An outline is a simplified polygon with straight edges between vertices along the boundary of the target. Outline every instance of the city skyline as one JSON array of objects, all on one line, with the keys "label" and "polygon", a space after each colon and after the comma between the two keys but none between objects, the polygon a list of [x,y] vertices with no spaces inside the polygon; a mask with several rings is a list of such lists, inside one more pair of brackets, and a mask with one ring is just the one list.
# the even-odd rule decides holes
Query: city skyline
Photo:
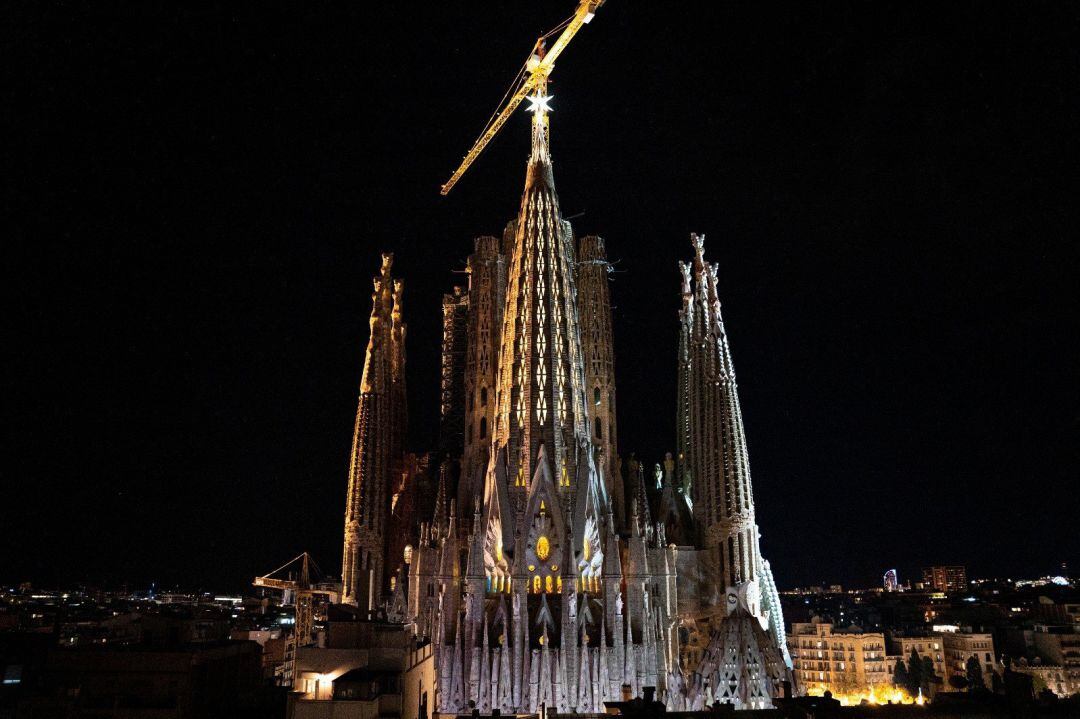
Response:
[{"label": "city skyline", "polygon": [[[1002,60],[978,53],[975,39],[957,49],[937,47],[932,34],[964,19],[962,11],[887,37],[880,16],[837,13],[868,32],[865,37],[829,35],[827,17],[801,16],[823,34],[796,32],[795,19],[770,24],[747,7],[721,10],[726,27],[755,27],[769,39],[770,63],[754,64],[760,48],[733,33],[719,51],[733,77],[714,77],[685,46],[664,61],[643,43],[647,29],[695,38],[691,22],[652,27],[642,13],[613,3],[554,83],[552,109],[560,128],[552,140],[563,209],[584,232],[604,236],[614,268],[613,303],[620,453],[653,465],[675,449],[678,266],[689,230],[705,233],[719,270],[726,323],[732,336],[762,525],[780,588],[830,582],[870,586],[895,565],[903,581],[931,565],[964,564],[972,575],[1046,574],[1080,554],[1075,531],[1076,382],[1069,372],[1076,342],[1066,212],[1055,172],[1069,150],[1048,137],[1056,113],[1002,115],[1012,104],[984,106],[1023,74],[1007,61],[1058,58],[1032,41]],[[15,363],[13,442],[12,499],[2,517],[14,537],[0,580],[64,583],[96,579],[235,586],[307,549],[330,571],[337,565],[351,425],[367,336],[368,294],[381,250],[395,252],[395,275],[405,279],[411,451],[436,449],[440,296],[452,288],[475,236],[498,233],[515,210],[525,117],[518,117],[450,198],[438,199],[438,182],[473,132],[474,106],[506,81],[494,68],[472,88],[442,87],[423,75],[424,62],[403,57],[394,80],[366,74],[359,59],[330,74],[331,60],[301,43],[289,47],[299,67],[279,63],[240,100],[225,97],[232,84],[258,76],[253,62],[212,46],[229,71],[209,87],[187,87],[195,76],[159,76],[194,94],[191,106],[148,88],[142,110],[111,125],[128,107],[119,97],[87,98],[102,114],[87,128],[117,159],[100,163],[71,139],[42,150],[47,163],[65,161],[103,180],[83,196],[33,184],[55,207],[59,242],[25,250],[29,274],[18,279],[29,339]],[[630,99],[606,81],[632,47],[654,64]],[[474,32],[527,35],[555,17],[518,18],[498,11]],[[717,82],[696,111],[678,107],[683,88],[664,88],[667,74]],[[216,102],[270,112],[271,120],[249,132],[246,110],[226,120],[208,110]],[[447,62],[471,79],[483,52],[466,39]],[[857,88],[833,62],[832,51],[869,69]],[[247,26],[211,15],[179,18],[189,28]],[[1034,101],[1060,110],[1049,74]],[[153,50],[175,64],[191,60],[186,45]],[[45,94],[54,109],[71,100],[62,84]],[[336,50],[348,46],[346,32],[323,27]],[[269,57],[270,41],[250,37],[257,59]],[[465,11],[444,9],[446,23],[463,28]],[[42,136],[65,129],[56,119],[41,118]],[[988,178],[975,158],[1001,165]],[[510,38],[492,54],[519,52]],[[137,54],[112,57],[118,72]],[[348,119],[367,109],[361,131]],[[126,168],[155,180],[134,182]],[[996,71],[972,81],[976,67]]]}]

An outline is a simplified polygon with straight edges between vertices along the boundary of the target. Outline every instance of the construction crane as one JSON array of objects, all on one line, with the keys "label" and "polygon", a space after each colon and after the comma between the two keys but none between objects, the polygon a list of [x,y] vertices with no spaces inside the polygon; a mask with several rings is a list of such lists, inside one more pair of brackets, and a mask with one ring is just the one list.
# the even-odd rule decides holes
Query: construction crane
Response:
[{"label": "construction crane", "polygon": [[334,589],[321,584],[312,582],[312,568],[313,564],[317,576],[321,576],[321,571],[306,551],[264,576],[256,576],[253,581],[254,586],[280,590],[284,592],[283,604],[289,604],[289,595],[292,594],[292,602],[295,607],[295,627],[294,636],[298,646],[305,646],[311,643],[314,624],[314,595],[327,595],[332,602],[337,600],[338,594]]},{"label": "construction crane", "polygon": [[[605,0],[581,0],[574,14],[538,39],[525,63],[520,70],[495,111],[472,147],[464,157],[461,163],[441,189],[441,195],[446,196],[521,103],[534,92],[541,99],[546,93],[547,80],[553,69],[556,60],[583,25],[589,23]],[[546,48],[547,40],[556,33],[562,31],[550,48]]]}]

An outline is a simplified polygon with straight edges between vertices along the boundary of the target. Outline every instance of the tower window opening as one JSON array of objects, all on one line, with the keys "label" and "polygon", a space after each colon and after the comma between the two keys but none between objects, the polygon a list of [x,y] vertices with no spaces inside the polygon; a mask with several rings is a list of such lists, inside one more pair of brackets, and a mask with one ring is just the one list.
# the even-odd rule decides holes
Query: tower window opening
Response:
[{"label": "tower window opening", "polygon": [[546,593],[553,593],[554,589],[554,584],[553,579],[551,575],[547,575],[545,578],[545,587]]},{"label": "tower window opening", "polygon": [[480,393],[480,404],[482,407],[486,407],[488,402],[488,391],[486,386],[481,388]]},{"label": "tower window opening", "polygon": [[541,579],[539,575],[535,575],[533,578],[533,592],[539,594],[541,591]]},{"label": "tower window opening", "polygon": [[598,385],[594,387],[593,395],[594,405],[599,407],[601,403],[601,390]]},{"label": "tower window opening", "polygon": [[479,439],[485,439],[487,435],[487,421],[486,417],[482,417],[480,421],[479,426]]}]

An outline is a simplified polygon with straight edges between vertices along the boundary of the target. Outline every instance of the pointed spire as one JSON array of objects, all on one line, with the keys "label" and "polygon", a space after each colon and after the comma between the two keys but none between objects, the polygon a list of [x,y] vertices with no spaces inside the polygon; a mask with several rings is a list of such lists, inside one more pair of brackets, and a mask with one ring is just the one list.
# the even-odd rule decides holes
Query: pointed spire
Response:
[{"label": "pointed spire", "polygon": [[635,463],[637,476],[632,479],[635,483],[633,498],[632,502],[636,521],[640,523],[640,527],[636,529],[640,533],[645,533],[645,528],[651,527],[652,521],[648,493],[646,485],[643,466],[639,463]]},{"label": "pointed spire", "polygon": [[389,500],[393,481],[400,476],[405,419],[404,362],[404,325],[401,320],[401,284],[395,282],[391,274],[393,255],[387,252],[382,258],[380,273],[373,281],[372,308],[369,320],[369,336],[364,361],[349,466],[342,569],[342,602],[370,610],[381,604],[383,590],[389,579],[385,562],[387,525],[390,519]]},{"label": "pointed spire", "polygon": [[561,567],[563,577],[570,581],[564,581],[564,592],[571,592],[575,589],[573,580],[577,577],[577,564],[574,559],[574,544],[577,539],[573,530],[572,517],[571,511],[568,505],[566,512],[566,531],[562,541],[563,545],[562,550]]},{"label": "pointed spire", "polygon": [[440,530],[445,530],[448,524],[448,511],[447,507],[448,497],[447,477],[448,471],[448,467],[444,464],[440,467],[439,478],[436,493],[435,506],[433,514],[433,525]]},{"label": "pointed spire", "polygon": [[[683,275],[680,344],[678,420],[680,481],[689,484],[695,520],[711,560],[708,579],[717,594],[724,586],[737,589],[735,610],[719,621],[705,654],[700,675],[709,678],[718,700],[735,704],[737,708],[763,708],[771,705],[770,698],[778,693],[780,680],[793,678],[784,661],[782,634],[764,629],[774,621],[782,625],[782,618],[772,616],[772,605],[766,615],[758,604],[758,591],[766,592],[765,604],[771,605],[772,597],[758,570],[762,565],[754,507],[745,432],[730,349],[717,288],[718,266],[705,261],[703,236],[693,234],[693,263],[680,265]],[[679,511],[677,495],[668,498],[665,486],[665,522],[672,509]],[[764,691],[761,677],[767,676],[773,681],[770,689]],[[722,678],[716,665],[723,662]]]},{"label": "pointed spire", "polygon": [[545,96],[542,89],[538,89],[537,94],[530,98],[534,114],[531,124],[531,149],[526,184],[526,190],[536,184],[542,184],[553,190],[554,186],[551,168],[551,159],[549,147],[549,120],[548,116],[550,96]]}]

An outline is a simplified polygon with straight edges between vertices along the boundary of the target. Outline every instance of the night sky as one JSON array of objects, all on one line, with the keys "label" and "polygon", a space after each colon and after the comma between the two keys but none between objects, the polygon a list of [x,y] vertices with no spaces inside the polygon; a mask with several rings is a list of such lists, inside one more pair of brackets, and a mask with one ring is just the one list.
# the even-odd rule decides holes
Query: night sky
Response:
[{"label": "night sky", "polygon": [[[526,3],[307,3],[187,10],[159,0],[110,11],[74,3],[29,3],[8,18],[3,103],[13,122],[4,139],[3,449],[0,453],[0,581],[146,583],[235,590],[307,548],[329,573],[338,573],[349,445],[379,251],[392,250],[406,287],[412,449],[435,448],[441,294],[458,282],[474,235],[497,234],[517,210],[528,150],[527,115],[520,110],[447,199],[437,191],[474,139],[538,35],[573,12],[572,0]],[[690,257],[689,232],[705,232],[707,256],[720,264],[720,287],[740,385],[762,541],[781,588],[820,582],[872,585],[893,565],[905,580],[926,563],[966,563],[974,576],[1042,575],[1066,562],[1080,571],[1077,189],[1080,13],[1072,3],[766,3],[609,1],[564,53],[553,77],[552,147],[561,206],[579,234],[601,233],[617,270],[613,276],[620,447],[652,463],[674,448],[678,260]]]}]

